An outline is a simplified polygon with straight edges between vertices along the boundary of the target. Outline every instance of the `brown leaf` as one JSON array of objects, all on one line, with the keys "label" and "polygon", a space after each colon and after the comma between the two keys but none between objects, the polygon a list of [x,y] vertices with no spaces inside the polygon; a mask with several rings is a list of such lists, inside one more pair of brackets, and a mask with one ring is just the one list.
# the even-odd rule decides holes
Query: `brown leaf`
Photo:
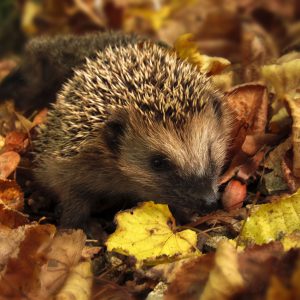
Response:
[{"label": "brown leaf", "polygon": [[268,103],[268,98],[266,88],[264,85],[251,83],[237,86],[227,93],[227,97],[226,98],[229,106],[235,114],[238,121],[244,123],[242,122],[246,122],[248,130],[247,134],[254,133],[264,133],[267,121]]},{"label": "brown leaf", "polygon": [[249,299],[282,299],[277,296],[283,293],[289,297],[283,299],[290,299],[288,300],[298,299],[300,295],[299,286],[299,269],[300,249],[292,249],[287,252],[283,252],[283,248],[279,241],[262,246],[257,246],[248,249],[243,253],[239,254],[239,264],[242,276],[245,280],[246,284],[245,290],[237,297],[241,299],[245,297]]},{"label": "brown leaf", "polygon": [[[216,254],[210,254],[191,260],[186,264],[175,274],[175,278],[170,284],[165,299],[169,300],[184,299],[281,299],[279,298],[268,298],[269,294],[275,295],[283,289],[287,292],[288,298],[290,300],[299,298],[299,284],[300,270],[299,265],[300,253],[300,249],[292,249],[285,253],[281,242],[274,242],[260,246],[249,247],[244,251],[239,253],[231,246],[227,243],[225,248],[219,246]],[[274,285],[272,278],[276,278],[277,286]]]},{"label": "brown leaf", "polygon": [[255,155],[259,150],[263,149],[266,145],[270,146],[274,146],[278,144],[278,143],[281,139],[281,136],[276,134],[256,134],[254,135],[247,135],[243,144],[241,150],[248,155],[251,156]]},{"label": "brown leaf", "polygon": [[5,145],[3,151],[4,152],[13,151],[17,152],[21,152],[25,150],[28,145],[29,141],[28,140],[28,136],[26,133],[15,131],[14,131],[7,134],[5,140]]},{"label": "brown leaf", "polygon": [[231,135],[234,142],[229,150],[229,156],[232,157],[238,152],[239,152],[244,142],[247,135],[259,134],[264,134],[267,121],[268,105],[268,98],[265,86],[258,84],[243,84],[235,87],[227,93],[226,100],[233,114],[234,119],[232,133]]},{"label": "brown leaf", "polygon": [[117,300],[133,300],[135,299],[128,289],[117,284],[112,281],[105,280],[100,278],[96,278],[94,281],[93,286],[91,300],[112,300],[110,299]]},{"label": "brown leaf", "polygon": [[260,165],[265,155],[267,149],[258,152],[253,156],[252,157],[241,151],[234,157],[230,165],[224,174],[220,177],[219,181],[219,185],[225,183],[230,180],[233,176],[236,176],[241,179],[245,181],[246,181],[252,176],[253,176]]},{"label": "brown leaf", "polygon": [[47,108],[46,108],[42,110],[34,117],[33,122],[33,126],[41,125],[42,124],[46,122],[46,121],[48,110]]},{"label": "brown leaf", "polygon": [[234,295],[242,289],[244,285],[244,283],[238,269],[238,257],[237,252],[232,245],[227,242],[221,242],[216,253],[217,254],[208,254],[192,261],[183,266],[181,270],[177,274],[176,279],[170,284],[165,298],[166,300],[187,299],[230,299],[229,297]]},{"label": "brown leaf", "polygon": [[293,153],[293,175],[296,177],[300,178],[300,98],[293,98],[286,96],[286,99],[289,107],[291,111],[291,113],[293,120],[292,133]]},{"label": "brown leaf", "polygon": [[10,152],[6,152],[0,155],[0,179],[6,179],[9,175],[13,173],[17,167],[20,161],[20,155],[17,153],[13,151],[8,151]]},{"label": "brown leaf", "polygon": [[247,82],[256,81],[260,80],[261,76],[260,68],[267,62],[278,57],[278,51],[277,46],[274,40],[271,35],[262,28],[258,23],[254,22],[244,22],[242,26],[242,37],[241,46],[242,56],[242,60],[243,82]]},{"label": "brown leaf", "polygon": [[1,203],[0,204],[0,221],[1,225],[6,226],[12,229],[29,223],[28,217],[18,211],[11,209],[5,205]]},{"label": "brown leaf", "polygon": [[16,210],[23,210],[24,202],[24,197],[23,193],[21,189],[15,181],[7,180],[1,180],[0,178],[0,201],[10,208]]},{"label": "brown leaf", "polygon": [[284,159],[281,161],[282,175],[291,193],[295,193],[300,187],[300,179],[294,176],[292,172],[292,159],[286,155]]},{"label": "brown leaf", "polygon": [[282,166],[282,163],[286,154],[292,146],[291,138],[288,138],[274,149],[268,153],[262,165],[269,172],[263,176],[263,182],[266,193],[270,194],[278,191],[287,190],[286,180],[284,177]]},{"label": "brown leaf", "polygon": [[[12,298],[17,299],[31,299],[40,288],[40,283],[39,278],[42,265],[46,262],[45,255],[55,232],[55,227],[51,225],[26,225],[26,226],[15,229],[10,232],[10,237],[16,237],[19,232],[20,236],[15,244],[14,252],[10,254],[5,267],[2,272],[2,276],[0,280],[0,296],[3,299],[8,299]],[[2,243],[6,244],[8,237],[2,240]]]},{"label": "brown leaf", "polygon": [[49,252],[46,257],[47,263],[42,266],[41,271],[40,277],[41,287],[41,295],[52,295],[58,291],[62,287],[72,268],[76,266],[80,260],[86,237],[82,230],[69,230],[65,231],[58,231],[51,244],[51,248]]},{"label": "brown leaf", "polygon": [[192,260],[183,265],[181,269],[176,273],[176,276],[169,286],[167,292],[165,296],[165,300],[181,300],[183,299],[196,300],[200,299],[199,295],[201,295],[203,291],[205,285],[208,279],[210,271],[211,271],[214,265],[214,254],[208,254]]}]

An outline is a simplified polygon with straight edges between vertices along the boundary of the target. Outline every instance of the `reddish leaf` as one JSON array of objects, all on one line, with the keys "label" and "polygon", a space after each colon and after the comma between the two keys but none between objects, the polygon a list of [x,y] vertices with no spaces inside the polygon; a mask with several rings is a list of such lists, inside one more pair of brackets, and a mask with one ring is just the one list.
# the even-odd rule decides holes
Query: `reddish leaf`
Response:
[{"label": "reddish leaf", "polygon": [[11,151],[7,152],[6,152],[0,155],[0,179],[6,179],[9,175],[13,173],[17,167],[20,161],[20,156],[18,153]]},{"label": "reddish leaf", "polygon": [[18,210],[22,210],[24,205],[24,198],[23,193],[21,189],[17,184],[15,181],[7,180],[1,180],[0,178],[0,200],[7,206],[12,209]]},{"label": "reddish leaf", "polygon": [[25,133],[14,131],[7,134],[5,140],[5,145],[3,153],[4,152],[12,151],[19,152],[25,150],[28,145],[28,135]]}]

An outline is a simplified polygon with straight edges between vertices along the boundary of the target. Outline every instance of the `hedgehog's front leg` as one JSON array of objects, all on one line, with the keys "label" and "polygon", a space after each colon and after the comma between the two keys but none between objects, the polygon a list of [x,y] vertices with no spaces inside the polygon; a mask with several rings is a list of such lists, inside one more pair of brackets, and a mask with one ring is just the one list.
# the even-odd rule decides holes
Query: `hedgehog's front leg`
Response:
[{"label": "hedgehog's front leg", "polygon": [[71,185],[64,188],[61,192],[59,196],[60,200],[60,205],[62,210],[61,213],[59,225],[64,228],[73,228],[82,229],[87,232],[88,226],[88,221],[90,216],[91,210],[91,204],[92,202],[91,195],[82,191],[78,191],[76,186]]}]

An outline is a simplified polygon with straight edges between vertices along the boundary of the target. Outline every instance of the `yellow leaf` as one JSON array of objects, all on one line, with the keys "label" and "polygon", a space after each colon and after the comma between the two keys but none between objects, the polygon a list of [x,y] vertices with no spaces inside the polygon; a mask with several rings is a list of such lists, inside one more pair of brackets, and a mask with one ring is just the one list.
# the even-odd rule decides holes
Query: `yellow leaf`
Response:
[{"label": "yellow leaf", "polygon": [[131,211],[120,212],[116,217],[117,227],[116,231],[109,237],[106,243],[108,250],[117,252],[126,255],[133,255],[137,260],[138,264],[156,264],[164,262],[201,254],[196,247],[197,239],[197,234],[191,230],[185,230],[180,232],[176,232],[175,220],[171,214],[167,205],[157,204],[151,201],[145,203]]},{"label": "yellow leaf", "polygon": [[68,277],[66,282],[60,292],[56,295],[55,300],[86,300],[90,299],[92,284],[92,279],[93,277],[91,267],[91,261],[85,261],[80,263],[76,266],[74,268]]},{"label": "yellow leaf", "polygon": [[34,22],[34,21],[36,17],[41,11],[41,4],[37,3],[37,1],[34,1],[30,0],[32,1],[27,1],[25,2],[22,16],[21,25],[24,32],[29,35],[33,35],[37,34],[38,29],[37,28]]},{"label": "yellow leaf", "polygon": [[298,98],[293,98],[287,95],[286,98],[288,105],[290,109],[293,121],[292,130],[293,155],[293,175],[299,178],[300,176],[300,97]]},{"label": "yellow leaf", "polygon": [[162,5],[158,2],[152,6],[154,8],[128,8],[127,13],[128,17],[138,17],[148,21],[154,31],[159,31],[163,27],[164,23],[170,19],[172,14],[173,13],[189,5],[194,4],[197,0],[188,0],[184,1],[180,0],[172,0],[167,2],[169,4]]},{"label": "yellow leaf", "polygon": [[273,90],[275,93],[277,98],[284,99],[285,95],[291,93],[300,86],[300,79],[299,75],[300,71],[300,59],[295,59],[290,61],[281,63],[282,64],[277,64],[267,65],[262,67],[262,75],[265,80],[269,90]]},{"label": "yellow leaf", "polygon": [[278,239],[286,234],[292,233],[295,230],[300,229],[300,188],[296,193],[288,197],[284,197],[275,203],[260,205],[258,209],[248,218],[241,234],[241,240],[245,242],[253,242],[256,244],[263,244]]},{"label": "yellow leaf", "polygon": [[239,271],[237,251],[231,243],[227,241],[222,241],[218,246],[215,257],[215,264],[209,275],[209,277],[204,289],[203,293],[201,296],[201,300],[209,300],[216,299],[223,300],[228,299],[234,294],[243,288],[244,282],[242,277]]},{"label": "yellow leaf", "polygon": [[220,57],[212,57],[205,55],[200,54],[198,50],[197,44],[192,40],[193,35],[189,33],[180,36],[175,42],[174,46],[175,50],[182,59],[187,59],[191,63],[197,66],[200,70],[200,72],[209,74],[210,75],[219,74],[227,67],[231,64],[227,59]]},{"label": "yellow leaf", "polygon": [[129,9],[128,13],[133,16],[141,17],[142,18],[146,20],[150,23],[153,30],[158,31],[163,25],[170,15],[172,9],[170,6],[166,5],[162,6],[159,10],[147,9],[137,8]]},{"label": "yellow leaf", "polygon": [[291,120],[289,115],[285,106],[279,108],[277,112],[273,115],[269,122],[269,126],[270,130],[274,133],[277,133],[282,131],[286,128],[289,128],[290,126]]},{"label": "yellow leaf", "polygon": [[296,231],[284,237],[281,242],[282,242],[283,246],[284,246],[284,250],[287,251],[293,248],[300,248],[300,231]]}]

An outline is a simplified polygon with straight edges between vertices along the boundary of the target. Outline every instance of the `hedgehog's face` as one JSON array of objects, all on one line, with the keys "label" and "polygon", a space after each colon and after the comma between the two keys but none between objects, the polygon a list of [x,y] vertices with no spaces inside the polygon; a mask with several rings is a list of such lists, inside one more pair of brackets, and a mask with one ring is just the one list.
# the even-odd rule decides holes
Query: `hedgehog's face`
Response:
[{"label": "hedgehog's face", "polygon": [[164,124],[157,122],[148,125],[137,113],[129,113],[123,121],[112,122],[110,125],[113,132],[107,139],[110,144],[111,149],[117,153],[116,164],[119,170],[128,181],[126,186],[130,187],[129,192],[135,194],[138,200],[152,200],[158,202],[170,203],[187,207],[204,213],[208,209],[216,206],[217,201],[218,177],[224,162],[227,143],[226,125],[222,117],[216,113],[212,107],[208,106],[202,112],[192,117],[182,126],[178,128],[171,122]]}]

